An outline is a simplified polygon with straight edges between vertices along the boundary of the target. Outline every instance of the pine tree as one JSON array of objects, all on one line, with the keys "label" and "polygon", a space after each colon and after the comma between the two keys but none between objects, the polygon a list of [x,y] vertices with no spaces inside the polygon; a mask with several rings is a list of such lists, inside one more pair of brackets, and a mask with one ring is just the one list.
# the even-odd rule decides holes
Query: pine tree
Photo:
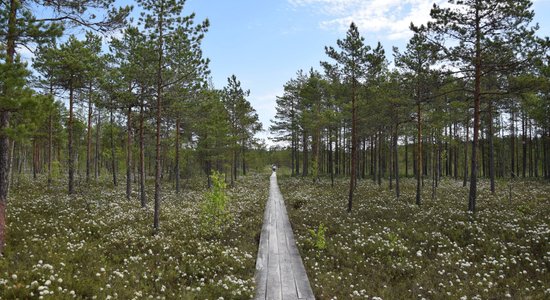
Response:
[{"label": "pine tree", "polygon": [[[518,64],[514,60],[528,61],[522,53],[528,53],[534,40],[536,27],[528,27],[534,15],[530,9],[532,4],[529,0],[514,1],[510,0],[466,0],[456,2],[450,1],[454,6],[443,8],[437,5],[432,8],[431,13],[433,21],[428,23],[428,28],[434,35],[433,42],[440,47],[447,59],[451,61],[453,66],[460,69],[464,77],[469,79],[474,87],[472,93],[474,106],[473,121],[473,132],[470,175],[470,188],[468,206],[468,211],[475,212],[476,208],[478,166],[477,155],[479,140],[481,100],[484,94],[482,87],[482,77],[503,71],[510,68],[516,68]],[[508,53],[514,54],[512,55],[495,56],[491,53]],[[511,51],[501,51],[507,48]]]}]

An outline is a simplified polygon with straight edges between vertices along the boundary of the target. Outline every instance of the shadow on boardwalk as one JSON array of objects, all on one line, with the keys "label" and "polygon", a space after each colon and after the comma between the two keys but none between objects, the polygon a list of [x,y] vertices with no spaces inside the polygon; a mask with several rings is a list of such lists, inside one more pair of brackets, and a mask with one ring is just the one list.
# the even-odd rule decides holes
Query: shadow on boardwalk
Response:
[{"label": "shadow on boardwalk", "polygon": [[314,297],[303,263],[297,248],[292,230],[282,196],[278,187],[276,174],[274,171],[270,179],[270,186],[269,197],[264,216],[264,221],[261,233],[258,255],[256,265],[256,272],[255,276],[256,284],[256,292],[255,299],[314,299]]}]

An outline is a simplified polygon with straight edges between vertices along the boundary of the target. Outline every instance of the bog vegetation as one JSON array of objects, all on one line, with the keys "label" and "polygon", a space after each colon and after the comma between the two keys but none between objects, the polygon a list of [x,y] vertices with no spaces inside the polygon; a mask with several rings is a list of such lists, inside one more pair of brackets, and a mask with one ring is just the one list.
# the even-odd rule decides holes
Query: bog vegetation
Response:
[{"label": "bog vegetation", "polygon": [[[474,0],[452,1],[446,6],[433,5],[429,24],[411,24],[411,38],[404,49],[385,50],[380,43],[368,46],[353,22],[345,36],[324,48],[327,58],[318,69],[301,70],[284,85],[284,93],[275,99],[277,112],[269,129],[278,145],[269,148],[254,136],[263,129],[248,99],[250,93],[233,74],[219,90],[210,83],[209,59],[203,56],[201,44],[210,27],[209,20],[198,20],[184,9],[185,0],[136,0],[137,16],[131,19],[132,7],[116,7],[113,0],[44,1],[12,0],[0,2],[0,294],[1,298],[53,297],[141,298],[150,296],[172,298],[249,298],[254,294],[253,269],[267,188],[267,166],[275,162],[284,178],[280,184],[317,297],[456,298],[549,297],[548,257],[550,154],[550,40],[537,34],[530,1]],[[20,54],[24,48],[32,51],[32,59],[24,60]]]}]

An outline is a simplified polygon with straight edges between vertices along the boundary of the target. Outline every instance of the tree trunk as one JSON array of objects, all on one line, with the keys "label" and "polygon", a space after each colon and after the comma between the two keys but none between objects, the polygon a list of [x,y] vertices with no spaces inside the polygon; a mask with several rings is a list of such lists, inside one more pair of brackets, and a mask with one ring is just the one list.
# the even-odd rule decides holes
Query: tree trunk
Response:
[{"label": "tree trunk", "polygon": [[98,108],[97,113],[98,113],[96,131],[96,135],[95,140],[96,138],[95,157],[95,175],[96,181],[101,174],[100,147],[100,143],[101,141],[100,139],[101,119],[101,112]]},{"label": "tree trunk", "polygon": [[400,182],[399,169],[398,148],[398,126],[396,123],[395,127],[393,144],[394,150],[394,164],[395,170],[394,168],[395,178],[395,186],[396,198],[399,199],[400,195]]},{"label": "tree trunk", "polygon": [[329,164],[328,169],[330,174],[331,182],[331,187],[334,187],[334,179],[333,160],[333,150],[332,131],[329,129],[328,133],[329,137],[329,151],[328,156]]},{"label": "tree trunk", "polygon": [[405,136],[405,146],[404,144],[405,150],[405,176],[407,179],[408,175],[408,170],[409,166],[408,161],[408,138],[409,137]]},{"label": "tree trunk", "polygon": [[304,177],[308,176],[308,139],[306,131],[304,130],[302,138],[303,140],[303,157],[302,176]]},{"label": "tree trunk", "polygon": [[128,107],[127,118],[127,145],[126,168],[126,198],[130,201],[132,186],[131,178],[132,164],[131,166],[132,158],[132,148],[131,129],[132,131],[131,124],[131,111],[132,107],[130,106]]},{"label": "tree trunk", "polygon": [[493,113],[492,102],[493,101],[489,100],[488,117],[488,128],[489,132],[488,132],[489,154],[489,167],[490,185],[490,189],[492,194],[496,193],[495,192],[495,169],[494,150],[495,152],[494,145],[494,141],[493,137],[494,133],[493,122]]},{"label": "tree trunk", "polygon": [[242,168],[243,176],[246,176],[246,161],[245,157],[246,153],[246,142],[244,139],[242,142]]},{"label": "tree trunk", "polygon": [[89,85],[89,89],[88,110],[87,131],[87,139],[86,160],[86,182],[89,182],[90,178],[91,166],[91,150],[92,140],[91,136],[92,132],[92,114],[93,110],[92,105],[92,84],[90,81]]},{"label": "tree trunk", "polygon": [[291,176],[294,177],[296,173],[295,172],[295,160],[296,152],[295,143],[295,139],[294,132],[292,132],[291,143]]},{"label": "tree trunk", "polygon": [[524,178],[526,177],[527,159],[527,144],[526,137],[527,139],[526,128],[526,117],[524,111],[522,114],[522,164],[522,177]]},{"label": "tree trunk", "polygon": [[353,79],[352,88],[352,115],[351,138],[351,144],[352,142],[351,149],[351,174],[349,191],[348,204],[348,212],[351,212],[352,208],[353,196],[356,184],[357,148],[357,123],[356,100],[356,84],[355,79]]},{"label": "tree trunk", "polygon": [[145,208],[146,204],[145,183],[145,172],[144,139],[144,103],[142,98],[140,105],[140,122],[139,137],[140,157],[139,166],[140,192],[141,208]]},{"label": "tree trunk", "polygon": [[389,152],[389,189],[392,190],[393,190],[393,174],[394,170],[393,159],[394,144],[393,143],[393,132],[391,132],[389,136],[389,146],[388,144]]},{"label": "tree trunk", "polygon": [[512,149],[510,150],[511,156],[510,166],[511,172],[510,174],[512,179],[515,177],[515,147],[516,149],[515,142],[515,124],[514,126],[515,118],[515,113],[512,107],[512,111],[510,115],[511,119],[510,121],[511,131],[510,140],[511,144],[510,148]]},{"label": "tree trunk", "polygon": [[114,186],[118,185],[117,179],[116,160],[116,155],[114,139],[114,119],[112,103],[111,102],[110,115],[110,137],[111,157],[111,165],[113,182]]},{"label": "tree trunk", "polygon": [[180,190],[180,139],[179,141],[180,135],[180,119],[176,118],[176,125],[175,148],[175,179],[176,193],[179,194]]},{"label": "tree trunk", "polygon": [[480,20],[479,9],[476,9],[476,25],[475,64],[475,71],[474,94],[474,112],[473,135],[472,147],[471,166],[470,186],[468,207],[468,211],[475,212],[476,208],[477,184],[477,148],[479,136],[480,118],[481,87],[481,43]]},{"label": "tree trunk", "polygon": [[[9,185],[9,175],[10,171],[9,158],[9,139],[4,130],[9,127],[9,123],[10,113],[7,111],[0,111],[0,255],[4,253],[3,250],[5,242],[5,236],[6,210]],[[7,55],[6,60],[6,65],[10,68],[14,61],[15,53],[15,46],[17,30],[17,9],[20,1],[15,0],[10,0],[8,20],[8,25],[6,39],[6,51]],[[7,93],[7,87],[3,87],[6,89],[0,92]]]},{"label": "tree trunk", "polygon": [[52,181],[52,165],[53,135],[53,119],[51,110],[48,119],[48,160],[47,164],[48,172],[48,185],[51,185]]},{"label": "tree trunk", "polygon": [[[422,128],[421,107],[420,98],[418,98],[416,102],[417,108],[417,145],[416,156],[417,154],[416,161],[416,203],[419,207],[422,202],[421,196],[422,166]],[[416,96],[419,97],[421,96]]]},{"label": "tree trunk", "polygon": [[0,114],[0,183],[0,255],[3,254],[3,248],[5,243],[6,219],[6,210],[8,194],[9,184],[9,140],[3,129],[8,128],[9,124],[9,113],[6,111],[2,111]]},{"label": "tree trunk", "polygon": [[74,90],[71,83],[69,90],[69,108],[68,131],[68,171],[69,174],[68,191],[69,194],[74,194],[74,166],[73,133],[73,116],[74,94]]},{"label": "tree trunk", "polygon": [[469,115],[468,118],[466,120],[466,130],[465,135],[466,133],[466,139],[464,145],[464,161],[463,180],[463,187],[465,187],[467,183],[468,175],[468,153],[469,133]]}]

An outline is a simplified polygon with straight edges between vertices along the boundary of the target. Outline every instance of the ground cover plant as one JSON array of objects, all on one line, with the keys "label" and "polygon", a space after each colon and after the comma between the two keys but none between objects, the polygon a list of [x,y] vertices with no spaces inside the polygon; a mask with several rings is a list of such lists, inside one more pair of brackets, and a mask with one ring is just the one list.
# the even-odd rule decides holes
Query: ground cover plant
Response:
[{"label": "ground cover plant", "polygon": [[133,193],[132,201],[126,200],[124,187],[111,188],[104,182],[81,189],[76,196],[67,196],[64,183],[47,188],[46,181],[28,181],[23,178],[13,190],[8,215],[8,243],[4,259],[0,260],[0,299],[70,299],[74,298],[125,299],[161,298],[166,299],[250,299],[254,292],[254,275],[258,236],[261,228],[263,212],[268,191],[267,176],[257,175],[241,178],[234,187],[227,187],[227,214],[221,227],[204,230],[201,223],[201,204],[208,196],[203,181],[191,184],[178,195],[167,187],[163,195],[163,208],[161,212],[162,230],[156,235],[152,235],[151,221],[152,215],[152,204],[141,210],[137,194]]},{"label": "ground cover plant", "polygon": [[[403,195],[398,201],[386,184],[379,186],[370,180],[358,180],[356,206],[350,214],[346,212],[346,198],[347,180],[337,180],[333,189],[328,179],[313,185],[310,179],[285,177],[279,180],[300,251],[314,292],[319,299],[383,298],[388,299],[505,299],[542,299],[550,297],[550,185],[541,181],[515,181],[512,187],[512,203],[504,181],[498,183],[504,186],[494,195],[489,194],[488,181],[480,181],[479,210],[474,214],[467,212],[467,187],[462,187],[462,182],[444,179],[437,190],[436,197],[432,200],[429,180],[423,194],[424,201],[421,208],[414,204],[414,180],[406,179],[402,181]],[[317,228],[324,223],[326,245],[324,249],[316,246],[316,241],[311,232]]]}]

